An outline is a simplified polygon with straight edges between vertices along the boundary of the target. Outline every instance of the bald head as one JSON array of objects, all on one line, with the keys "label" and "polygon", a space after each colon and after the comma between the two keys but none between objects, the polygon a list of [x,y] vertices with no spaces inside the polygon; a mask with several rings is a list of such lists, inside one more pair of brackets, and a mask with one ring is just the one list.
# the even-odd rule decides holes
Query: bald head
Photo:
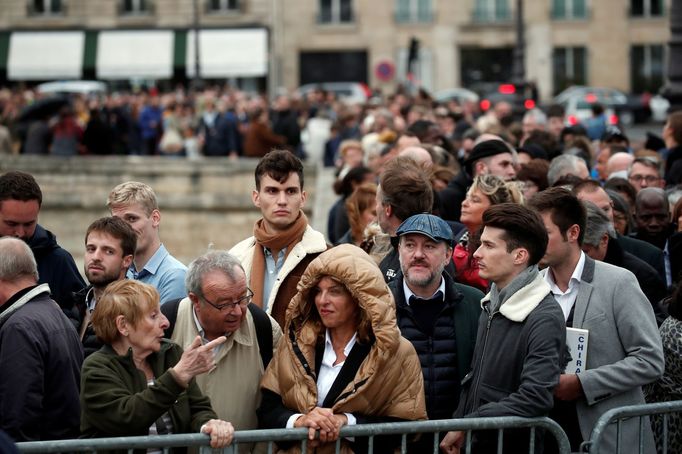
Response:
[{"label": "bald head", "polygon": [[415,146],[408,146],[399,152],[399,156],[406,156],[412,159],[418,163],[429,167],[433,167],[433,159],[430,153],[425,149],[421,147]]},{"label": "bald head", "polygon": [[38,280],[38,276],[37,265],[33,254],[29,246],[23,241],[19,239],[11,237],[2,237],[0,240],[0,306],[2,305],[19,290],[36,284]]},{"label": "bald head", "polygon": [[670,217],[668,200],[663,189],[659,188],[644,188],[637,193],[635,204],[636,212],[635,217],[637,224],[638,231],[651,237],[657,237],[661,235],[667,235],[666,232],[670,224]]},{"label": "bald head", "polygon": [[660,188],[644,188],[638,192],[636,198],[635,205],[636,211],[645,206],[659,206],[663,207],[667,210],[669,209],[668,205],[668,201],[664,190]]},{"label": "bald head", "polygon": [[617,152],[610,156],[607,162],[606,169],[607,177],[615,172],[627,171],[634,160],[634,156],[628,153],[624,152]]}]

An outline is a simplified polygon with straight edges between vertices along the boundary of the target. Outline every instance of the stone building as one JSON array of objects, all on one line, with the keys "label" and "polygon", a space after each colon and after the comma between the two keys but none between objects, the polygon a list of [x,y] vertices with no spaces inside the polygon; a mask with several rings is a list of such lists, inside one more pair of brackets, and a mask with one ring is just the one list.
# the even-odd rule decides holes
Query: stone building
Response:
[{"label": "stone building", "polygon": [[[301,84],[335,80],[360,81],[388,91],[404,78],[409,42],[414,37],[421,44],[416,76],[423,86],[433,90],[472,85],[481,81],[507,81],[511,79],[512,51],[515,40],[514,16],[517,0],[0,0],[0,81],[93,78],[109,80],[128,78],[186,81],[194,75],[194,8],[196,4],[200,29],[200,74],[205,78],[230,81],[248,89],[294,88]],[[609,86],[632,92],[656,91],[663,83],[666,44],[670,37],[668,18],[670,0],[524,0],[527,79],[536,82],[544,99],[572,84]]]}]

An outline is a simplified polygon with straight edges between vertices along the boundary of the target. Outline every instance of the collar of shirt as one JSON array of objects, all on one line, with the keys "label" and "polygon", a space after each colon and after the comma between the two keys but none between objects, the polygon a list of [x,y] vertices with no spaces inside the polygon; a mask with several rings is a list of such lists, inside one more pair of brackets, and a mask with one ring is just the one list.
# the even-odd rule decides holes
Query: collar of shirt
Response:
[{"label": "collar of shirt", "polygon": [[585,253],[581,251],[579,260],[569,280],[569,286],[565,293],[558,287],[554,279],[551,269],[548,269],[544,276],[545,280],[549,285],[552,293],[561,306],[564,313],[565,320],[567,319],[571,309],[574,305],[577,294],[577,287],[581,281],[581,277],[583,273],[585,262]]},{"label": "collar of shirt", "polygon": [[135,268],[134,262],[130,267],[130,270],[132,270],[134,278],[137,279],[140,274],[144,271],[152,275],[156,274],[163,261],[169,253],[163,244],[161,244],[157,250],[145,265],[142,270],[138,271]]},{"label": "collar of shirt", "polygon": [[[214,353],[217,354],[230,340],[248,346],[252,345],[249,339],[249,333],[245,331],[246,319],[247,315],[245,313],[243,322],[235,332],[224,334],[229,341],[214,348]],[[210,342],[205,336],[205,332],[199,320],[193,306],[192,308],[192,316],[199,335],[201,336],[203,345]],[[192,305],[194,304],[190,301]]]},{"label": "collar of shirt", "polygon": [[[276,262],[278,266],[281,266],[281,264],[284,258],[286,252],[286,248],[285,248],[281,250],[280,250],[277,256],[277,258]],[[269,248],[263,247],[264,253],[264,255],[266,259],[270,259],[274,261],[274,257],[270,249]]]},{"label": "collar of shirt", "polygon": [[[326,365],[329,367],[335,367],[340,366],[344,363],[342,362],[335,366],[334,363],[336,360],[336,354],[334,351],[330,334],[330,332],[327,328],[325,336],[325,346],[322,364]],[[357,338],[357,331],[349,341],[344,348],[344,355],[347,357],[355,343]]]},{"label": "collar of shirt", "polygon": [[[337,357],[332,344],[329,330],[326,330],[325,339],[325,346],[323,356],[317,381],[318,401],[318,406],[322,406],[333,384],[341,370],[345,360],[335,365]],[[344,355],[347,357],[356,342],[357,334],[356,332],[344,348]]]},{"label": "collar of shirt", "polygon": [[[417,297],[409,288],[407,284],[405,279],[403,277],[403,286],[406,304],[409,306],[410,299],[413,295]],[[440,291],[443,296],[443,301],[445,297],[445,282],[443,277],[441,277],[441,281],[439,287],[428,299],[433,298]]]},{"label": "collar of shirt", "polygon": [[96,304],[96,300],[94,292],[94,287],[91,287],[86,294],[85,299],[87,308],[91,313],[95,308]]}]

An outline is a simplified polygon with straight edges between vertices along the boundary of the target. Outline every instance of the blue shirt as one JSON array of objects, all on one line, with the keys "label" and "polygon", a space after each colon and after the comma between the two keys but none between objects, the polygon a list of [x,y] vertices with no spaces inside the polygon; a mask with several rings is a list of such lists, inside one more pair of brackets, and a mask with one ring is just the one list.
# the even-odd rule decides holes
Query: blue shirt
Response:
[{"label": "blue shirt", "polygon": [[275,282],[284,263],[286,248],[279,251],[276,262],[270,250],[263,247],[264,251],[265,262],[266,268],[264,277],[263,298],[263,310],[267,310],[269,297]]},{"label": "blue shirt", "polygon": [[169,253],[162,243],[159,248],[145,265],[141,271],[136,271],[134,262],[127,271],[127,277],[130,279],[135,279],[147,284],[154,286],[158,291],[160,295],[160,305],[172,299],[187,297],[187,292],[185,286],[185,277],[187,270],[186,266],[169,254]]}]

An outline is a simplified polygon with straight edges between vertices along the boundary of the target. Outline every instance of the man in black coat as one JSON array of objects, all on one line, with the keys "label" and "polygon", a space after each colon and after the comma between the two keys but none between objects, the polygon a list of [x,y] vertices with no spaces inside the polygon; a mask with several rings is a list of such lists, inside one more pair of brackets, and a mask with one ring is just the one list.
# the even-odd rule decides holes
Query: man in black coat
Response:
[{"label": "man in black coat", "polygon": [[[620,235],[615,231],[615,239],[620,249],[645,262],[655,270],[662,281],[665,282],[666,276],[664,261],[664,255],[662,250],[645,241],[627,236]],[[613,202],[609,193],[601,187],[597,181],[591,180],[584,180],[574,186],[572,192],[579,200],[592,202],[597,207],[601,209],[607,216],[613,225],[614,219]],[[603,260],[610,264],[608,260]]]},{"label": "man in black coat", "polygon": [[[402,335],[412,343],[419,357],[423,374],[428,419],[450,419],[459,402],[460,382],[469,371],[475,344],[480,312],[480,301],[484,296],[482,292],[475,288],[455,283],[444,269],[451,262],[454,243],[451,229],[444,220],[429,214],[418,214],[408,218],[397,230],[399,241],[398,249],[402,274],[388,284],[396,303],[397,322]],[[414,452],[426,452],[432,450],[432,437],[423,437],[413,448]]]},{"label": "man in black coat", "polygon": [[85,240],[84,272],[90,284],[74,294],[72,307],[63,309],[75,327],[83,344],[85,357],[100,349],[102,344],[96,336],[91,324],[91,315],[95,308],[98,299],[109,283],[126,278],[126,273],[133,260],[137,242],[137,237],[135,232],[128,223],[119,218],[111,216],[98,219],[91,224],[86,231]]},{"label": "man in black coat", "polygon": [[79,398],[80,370],[83,359],[82,348],[74,328],[50,295],[50,288],[45,284],[38,285],[38,271],[35,259],[28,245],[18,239],[5,237],[0,240],[0,428],[16,441],[31,441],[76,438],[79,434],[80,413]]},{"label": "man in black coat", "polygon": [[588,201],[582,201],[586,209],[587,216],[585,232],[582,249],[591,258],[629,270],[635,275],[641,289],[653,307],[659,326],[666,317],[658,304],[667,296],[665,284],[658,274],[655,269],[639,258],[623,250],[619,243],[615,238],[615,230],[606,213],[594,204]]},{"label": "man in black coat", "polygon": [[53,299],[62,307],[70,307],[72,303],[72,293],[82,289],[85,284],[77,268],[72,256],[58,245],[54,234],[40,226],[37,221],[42,201],[42,191],[31,174],[18,171],[11,171],[0,176],[0,237],[9,236],[19,238],[26,242],[31,248],[38,266],[39,282],[48,284]]},{"label": "man in black coat", "polygon": [[447,187],[438,193],[441,207],[441,216],[446,220],[458,222],[461,214],[461,203],[465,199],[467,190],[476,176],[486,174],[496,175],[505,180],[512,180],[516,174],[514,166],[516,159],[510,146],[500,138],[490,134],[482,138],[489,140],[483,140],[476,144],[469,155],[465,160],[461,170],[450,182]]}]

